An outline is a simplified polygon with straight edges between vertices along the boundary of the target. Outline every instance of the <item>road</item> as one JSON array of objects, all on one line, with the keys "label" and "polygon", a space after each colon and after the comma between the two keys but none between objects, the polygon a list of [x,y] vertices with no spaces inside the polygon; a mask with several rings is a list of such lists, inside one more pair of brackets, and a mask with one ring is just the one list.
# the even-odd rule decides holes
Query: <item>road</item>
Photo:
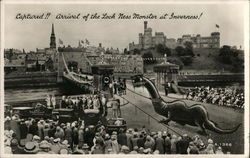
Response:
[{"label": "road", "polygon": [[[230,108],[220,107],[215,105],[202,103],[201,104],[205,106],[209,114],[209,118],[217,123],[223,129],[231,128],[234,127],[240,123],[243,125],[235,132],[231,134],[223,134],[225,135],[215,133],[211,131],[206,131],[210,134],[207,136],[201,135],[197,132],[200,130],[199,127],[195,127],[187,125],[183,126],[178,124],[174,122],[169,122],[169,129],[165,126],[159,123],[155,120],[149,117],[149,116],[138,109],[133,105],[134,104],[158,120],[161,120],[163,117],[157,114],[154,110],[151,100],[145,98],[141,96],[131,92],[127,91],[127,94],[123,96],[123,97],[133,104],[129,104],[121,107],[122,113],[122,117],[127,121],[128,127],[136,128],[140,128],[144,125],[151,131],[168,131],[173,134],[176,132],[171,131],[170,128],[172,129],[181,135],[186,134],[190,136],[199,135],[203,139],[205,143],[208,138],[211,138],[214,142],[221,146],[225,152],[229,151],[233,154],[242,154],[244,151],[244,113],[239,112],[234,110]],[[149,97],[149,95],[146,88],[136,88],[135,91],[136,92]],[[190,105],[198,103],[194,101],[185,100],[189,106]],[[173,100],[173,98],[163,96],[163,100],[169,101]],[[130,87],[128,84],[128,88],[134,90],[131,85]],[[125,100],[121,101],[125,103]],[[111,111],[108,113],[111,114]],[[178,134],[175,135],[179,136]]]}]

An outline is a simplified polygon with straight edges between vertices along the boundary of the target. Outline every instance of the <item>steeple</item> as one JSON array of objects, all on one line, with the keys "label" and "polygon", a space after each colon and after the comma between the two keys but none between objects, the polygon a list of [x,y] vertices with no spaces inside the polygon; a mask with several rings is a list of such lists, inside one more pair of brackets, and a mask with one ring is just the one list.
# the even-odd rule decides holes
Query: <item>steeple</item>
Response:
[{"label": "steeple", "polygon": [[50,38],[50,48],[56,48],[56,39],[54,31],[54,24],[52,24],[52,30]]},{"label": "steeple", "polygon": [[54,35],[54,24],[52,22],[52,33],[50,33]]}]

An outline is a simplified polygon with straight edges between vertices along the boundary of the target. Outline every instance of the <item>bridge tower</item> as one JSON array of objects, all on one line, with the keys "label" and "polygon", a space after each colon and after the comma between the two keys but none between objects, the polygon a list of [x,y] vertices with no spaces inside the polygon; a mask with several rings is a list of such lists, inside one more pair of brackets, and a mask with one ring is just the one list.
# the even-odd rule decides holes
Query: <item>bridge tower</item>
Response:
[{"label": "bridge tower", "polygon": [[109,93],[109,85],[112,81],[113,79],[113,75],[114,69],[113,65],[108,64],[105,62],[104,61],[104,55],[105,54],[101,53],[101,62],[100,62],[97,64],[92,66],[91,68],[94,80],[93,82],[94,84],[94,88],[99,91],[101,91],[107,94]]}]

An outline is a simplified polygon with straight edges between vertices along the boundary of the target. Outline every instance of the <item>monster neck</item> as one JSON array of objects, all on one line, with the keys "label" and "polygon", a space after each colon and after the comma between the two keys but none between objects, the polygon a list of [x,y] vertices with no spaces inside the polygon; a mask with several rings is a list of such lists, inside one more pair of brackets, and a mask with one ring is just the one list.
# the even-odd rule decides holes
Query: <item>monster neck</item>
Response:
[{"label": "monster neck", "polygon": [[145,87],[146,87],[152,99],[158,100],[159,98],[161,101],[161,97],[156,87],[152,81],[147,78],[143,77],[143,78],[146,83],[145,82]]}]

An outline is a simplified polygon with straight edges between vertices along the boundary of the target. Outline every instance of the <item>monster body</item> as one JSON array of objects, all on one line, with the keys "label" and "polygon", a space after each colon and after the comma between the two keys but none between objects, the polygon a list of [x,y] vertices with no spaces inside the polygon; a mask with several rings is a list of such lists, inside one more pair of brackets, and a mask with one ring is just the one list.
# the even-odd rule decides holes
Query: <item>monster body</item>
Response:
[{"label": "monster body", "polygon": [[206,134],[206,129],[208,129],[217,133],[223,134],[227,134],[235,132],[240,126],[242,124],[240,124],[235,127],[231,129],[222,129],[217,126],[217,123],[214,122],[209,119],[209,115],[205,107],[200,104],[196,104],[189,106],[187,106],[185,102],[181,100],[176,100],[169,102],[164,101],[159,94],[159,93],[153,82],[147,78],[142,76],[136,76],[132,77],[134,85],[136,83],[142,83],[140,84],[136,84],[136,86],[140,86],[144,85],[147,89],[151,97],[153,106],[155,111],[159,114],[167,118],[159,122],[163,123],[168,124],[169,121],[174,121],[179,124],[183,125],[187,124],[193,126],[199,126],[202,130],[202,132]]}]

